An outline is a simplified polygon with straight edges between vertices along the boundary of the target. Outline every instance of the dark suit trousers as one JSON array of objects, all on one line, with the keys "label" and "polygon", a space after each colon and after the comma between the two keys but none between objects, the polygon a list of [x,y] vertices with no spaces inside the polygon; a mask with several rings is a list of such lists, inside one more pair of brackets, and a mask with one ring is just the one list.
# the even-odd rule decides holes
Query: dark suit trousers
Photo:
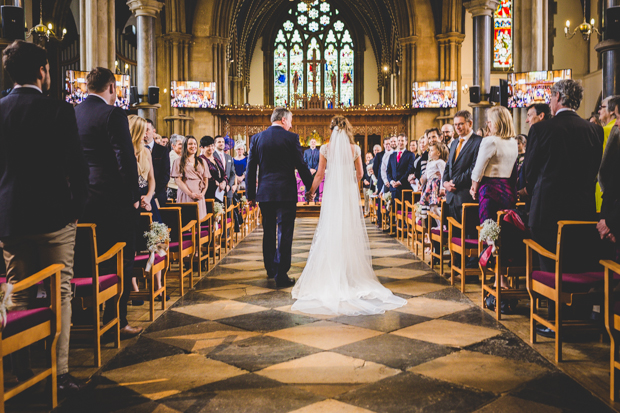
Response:
[{"label": "dark suit trousers", "polygon": [[[557,234],[558,228],[556,224],[554,227],[534,227],[530,228],[532,239],[544,248],[552,253],[556,253]],[[535,253],[538,257],[541,271],[551,272],[555,272],[555,261],[545,257],[537,253]]]},{"label": "dark suit trousers", "polygon": [[[84,216],[81,222],[96,224],[97,243],[98,255],[103,254],[119,241],[127,243],[123,250],[123,268],[124,272],[123,291],[119,304],[120,328],[124,327],[128,324],[127,317],[127,308],[129,295],[133,288],[132,283],[136,243],[136,235],[139,212],[131,205],[125,206],[117,202],[110,201],[89,199]],[[100,275],[116,273],[116,260],[111,260],[102,264]],[[104,323],[115,317],[115,307],[110,305],[105,307],[104,316]]]},{"label": "dark suit trousers", "polygon": [[261,211],[263,223],[263,255],[265,268],[269,276],[286,278],[291,265],[291,259],[294,228],[296,213],[296,202],[291,202],[263,202],[259,203]]}]

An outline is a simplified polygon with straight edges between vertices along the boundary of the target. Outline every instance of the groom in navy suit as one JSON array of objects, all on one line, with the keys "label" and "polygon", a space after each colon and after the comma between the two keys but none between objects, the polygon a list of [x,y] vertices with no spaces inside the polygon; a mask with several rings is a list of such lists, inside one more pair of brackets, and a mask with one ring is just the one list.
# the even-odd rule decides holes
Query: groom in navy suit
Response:
[{"label": "groom in navy suit", "polygon": [[[306,188],[311,188],[313,181],[312,176],[301,154],[301,148],[298,135],[288,131],[292,126],[292,114],[288,109],[280,107],[274,110],[271,118],[272,126],[253,137],[250,145],[246,178],[246,187],[248,203],[252,205],[258,202],[263,219],[263,259],[268,278],[275,278],[277,287],[288,287],[294,285],[294,280],[290,279],[287,274],[291,265],[292,246],[297,199],[297,185],[295,170],[297,170]],[[257,167],[259,168],[257,189]]]}]

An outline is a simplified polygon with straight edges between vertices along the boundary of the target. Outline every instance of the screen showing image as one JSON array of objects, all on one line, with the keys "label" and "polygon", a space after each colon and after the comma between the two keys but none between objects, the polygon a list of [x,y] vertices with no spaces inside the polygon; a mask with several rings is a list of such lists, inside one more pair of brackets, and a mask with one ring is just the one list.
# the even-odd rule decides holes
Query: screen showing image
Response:
[{"label": "screen showing image", "polygon": [[[65,100],[75,106],[83,101],[88,96],[87,83],[86,79],[88,72],[70,70],[66,72],[65,87]],[[130,76],[126,75],[119,75],[115,74],[116,82],[116,89],[117,97],[115,102],[115,106],[120,107],[125,110],[129,110]]]},{"label": "screen showing image", "polygon": [[453,108],[457,107],[457,81],[434,81],[432,82],[414,82],[412,89],[412,104],[413,108]]},{"label": "screen showing image", "polygon": [[551,95],[550,90],[554,83],[560,80],[572,78],[571,68],[566,70],[542,71],[518,73],[510,74],[508,78],[509,95],[508,104],[508,108],[524,108],[532,104],[541,103],[549,104]]},{"label": "screen showing image", "polygon": [[216,82],[182,81],[171,81],[171,106],[177,108],[215,108],[217,104],[216,93]]}]

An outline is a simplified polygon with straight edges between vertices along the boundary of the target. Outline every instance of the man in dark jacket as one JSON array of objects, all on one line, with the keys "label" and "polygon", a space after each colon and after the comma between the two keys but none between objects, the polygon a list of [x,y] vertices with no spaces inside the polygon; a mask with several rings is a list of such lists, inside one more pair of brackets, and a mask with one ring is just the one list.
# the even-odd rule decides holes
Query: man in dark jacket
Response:
[{"label": "man in dark jacket", "polygon": [[[602,239],[606,239],[616,245],[616,260],[620,263],[620,130],[619,125],[620,121],[616,120],[616,124],[612,128],[605,147],[603,158],[599,171],[599,182],[603,192],[602,197],[602,205],[600,215],[600,220],[597,226]],[[616,119],[620,119],[620,97],[616,96],[609,101],[615,106]]]},{"label": "man in dark jacket", "polygon": [[[4,257],[8,277],[18,282],[53,264],[64,264],[61,274],[61,331],[57,344],[58,390],[64,394],[79,392],[83,387],[68,372],[68,358],[71,321],[71,306],[74,251],[77,221],[82,215],[87,196],[89,171],[80,144],[74,110],[70,104],[44,96],[50,87],[49,65],[45,49],[18,39],[3,51],[3,66],[15,84],[11,93],[0,101],[0,247],[4,249]],[[37,287],[13,294],[14,310],[30,309],[36,299]],[[34,375],[27,367],[27,355],[20,353],[14,360],[14,372],[20,382]]]},{"label": "man in dark jacket", "polygon": [[[89,195],[84,216],[81,222],[96,224],[97,244],[98,250],[103,253],[119,242],[127,243],[123,250],[124,289],[119,304],[119,314],[122,339],[133,337],[141,332],[141,328],[131,327],[127,321],[127,306],[129,294],[132,289],[132,278],[140,194],[139,190],[137,164],[126,114],[122,109],[113,106],[116,95],[116,87],[114,75],[109,69],[99,67],[92,70],[87,77],[89,95],[76,109],[77,124],[81,141],[90,170]],[[106,306],[104,314],[104,323],[115,317],[113,306]]]},{"label": "man in dark jacket", "polygon": [[170,162],[169,151],[166,147],[159,144],[154,140],[155,129],[152,120],[147,119],[147,131],[144,139],[145,147],[150,150],[152,157],[153,168],[156,185],[154,196],[153,198],[157,200],[160,207],[165,207],[167,200],[167,186],[170,180],[170,173],[171,167]]}]

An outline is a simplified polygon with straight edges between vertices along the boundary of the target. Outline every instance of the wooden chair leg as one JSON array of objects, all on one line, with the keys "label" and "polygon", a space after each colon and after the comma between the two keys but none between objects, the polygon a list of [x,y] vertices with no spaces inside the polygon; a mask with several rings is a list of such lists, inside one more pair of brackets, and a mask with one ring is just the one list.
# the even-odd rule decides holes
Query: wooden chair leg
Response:
[{"label": "wooden chair leg", "polygon": [[184,295],[184,265],[183,261],[182,252],[179,252],[179,276],[180,292],[180,296],[183,297]]},{"label": "wooden chair leg", "polygon": [[[4,378],[3,367],[3,357],[0,356],[0,409],[0,413],[4,413],[5,411],[4,405],[5,403]],[[0,355],[2,354],[2,344],[0,339]],[[612,369],[613,371],[613,366]]]},{"label": "wooden chair leg", "polygon": [[559,298],[555,302],[555,311],[556,309],[555,318],[555,362],[562,362],[562,344],[561,313],[561,304]]},{"label": "wooden chair leg", "polygon": [[96,302],[93,306],[93,334],[95,343],[94,348],[94,362],[96,367],[101,367],[101,344],[100,321],[100,308]]},{"label": "wooden chair leg", "polygon": [[56,408],[58,404],[57,389],[57,353],[56,349],[57,343],[57,337],[55,337],[50,340],[50,343],[48,343],[48,347],[50,352],[49,356],[51,364],[51,375],[50,379],[51,383],[51,405],[52,409]]}]

